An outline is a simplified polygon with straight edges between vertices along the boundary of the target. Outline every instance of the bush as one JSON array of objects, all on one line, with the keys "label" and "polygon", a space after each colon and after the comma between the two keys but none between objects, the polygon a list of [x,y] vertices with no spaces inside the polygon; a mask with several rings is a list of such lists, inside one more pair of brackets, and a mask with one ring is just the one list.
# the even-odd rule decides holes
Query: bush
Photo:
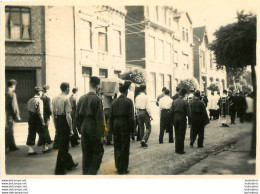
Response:
[{"label": "bush", "polygon": [[206,89],[213,91],[218,91],[219,89],[218,85],[214,84],[216,83],[211,83],[209,87]]},{"label": "bush", "polygon": [[187,93],[191,93],[191,91],[198,90],[199,88],[199,84],[197,80],[198,79],[192,78],[187,78],[189,79],[185,79],[181,80],[177,87],[181,89],[186,89],[187,91]]},{"label": "bush", "polygon": [[129,80],[134,83],[137,84],[145,84],[145,77],[143,71],[139,69],[133,69],[135,70],[131,70],[127,72],[120,74],[120,78],[124,80]]}]

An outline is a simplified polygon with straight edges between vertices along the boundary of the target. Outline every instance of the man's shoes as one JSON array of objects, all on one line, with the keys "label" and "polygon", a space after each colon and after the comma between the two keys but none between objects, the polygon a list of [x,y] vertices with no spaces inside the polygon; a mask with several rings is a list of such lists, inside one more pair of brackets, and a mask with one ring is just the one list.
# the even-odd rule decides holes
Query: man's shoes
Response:
[{"label": "man's shoes", "polygon": [[55,172],[55,175],[66,175],[67,174],[66,171],[61,171],[63,172]]},{"label": "man's shoes", "polygon": [[74,163],[71,167],[67,168],[68,171],[70,171],[78,167],[78,163]]},{"label": "man's shoes", "polygon": [[48,150],[43,150],[42,152],[43,154],[48,153],[52,150],[50,149],[46,149]]},{"label": "man's shoes", "polygon": [[175,152],[178,154],[185,154],[185,152],[183,151],[181,152]]},{"label": "man's shoes", "polygon": [[142,147],[148,147],[148,145],[143,141],[140,142],[141,146]]},{"label": "man's shoes", "polygon": [[174,143],[174,140],[170,140],[172,141],[169,141],[169,143]]},{"label": "man's shoes", "polygon": [[48,142],[47,141],[47,145],[49,145],[53,143],[55,141],[51,140]]},{"label": "man's shoes", "polygon": [[193,148],[193,144],[191,142],[190,147],[191,148]]},{"label": "man's shoes", "polygon": [[28,153],[28,156],[34,156],[38,154],[37,152],[32,152]]},{"label": "man's shoes", "polygon": [[229,127],[226,123],[225,126],[225,127]]},{"label": "man's shoes", "polygon": [[163,142],[159,141],[159,144],[163,144]]},{"label": "man's shoes", "polygon": [[130,172],[127,170],[125,171],[118,171],[116,172],[120,175],[128,174]]},{"label": "man's shoes", "polygon": [[17,147],[13,147],[8,150],[10,151],[16,151],[20,149]]},{"label": "man's shoes", "polygon": [[198,148],[204,148],[204,146],[198,146]]},{"label": "man's shoes", "polygon": [[77,142],[72,144],[71,142],[71,147],[75,147],[79,145],[80,144],[77,140]]}]

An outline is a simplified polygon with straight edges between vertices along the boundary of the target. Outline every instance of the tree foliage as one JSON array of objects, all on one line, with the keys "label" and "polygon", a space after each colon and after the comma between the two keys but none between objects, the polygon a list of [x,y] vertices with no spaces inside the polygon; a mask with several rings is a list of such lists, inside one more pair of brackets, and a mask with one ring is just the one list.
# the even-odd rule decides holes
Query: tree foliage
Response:
[{"label": "tree foliage", "polygon": [[235,23],[229,24],[225,26],[221,26],[214,34],[216,38],[209,47],[214,53],[216,58],[217,68],[221,69],[224,67],[231,69],[234,68],[244,68],[249,65],[256,65],[256,15],[250,14],[252,13],[246,14],[242,11],[237,13],[237,22]]},{"label": "tree foliage", "polygon": [[124,80],[129,80],[134,83],[137,84],[144,84],[145,82],[145,76],[143,71],[139,69],[135,69],[133,70],[132,70],[125,72],[121,74],[120,73],[120,78]]}]

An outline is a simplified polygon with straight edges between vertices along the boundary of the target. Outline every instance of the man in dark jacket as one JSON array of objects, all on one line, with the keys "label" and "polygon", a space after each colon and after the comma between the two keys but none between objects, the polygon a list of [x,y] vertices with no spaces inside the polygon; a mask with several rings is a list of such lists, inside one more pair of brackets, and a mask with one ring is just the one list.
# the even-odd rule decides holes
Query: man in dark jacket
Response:
[{"label": "man in dark jacket", "polygon": [[134,109],[132,99],[131,101],[128,97],[127,99],[128,88],[129,86],[125,84],[121,86],[120,85],[119,90],[121,94],[116,100],[114,100],[111,106],[110,123],[109,121],[110,127],[108,127],[112,130],[114,137],[114,149],[115,165],[119,174],[126,174],[130,171],[128,171],[129,158],[130,138],[130,134],[132,134],[134,130]]},{"label": "man in dark jacket", "polygon": [[228,94],[229,110],[229,113],[231,121],[231,124],[237,124],[235,123],[236,109],[236,96],[234,96],[232,95],[232,91],[229,91]]},{"label": "man in dark jacket", "polygon": [[[51,105],[51,101],[49,97],[48,96],[49,85],[45,85],[41,88],[43,89],[43,93],[41,99],[43,102],[43,113],[44,121],[45,125],[43,126],[43,130],[45,138],[46,138],[46,143],[48,144],[50,144],[54,141],[52,141],[50,136],[48,126],[49,128],[50,117],[52,114]],[[38,145],[39,146],[43,145],[39,138]]]},{"label": "man in dark jacket", "polygon": [[186,89],[182,89],[179,94],[179,98],[177,100],[173,101],[171,109],[175,131],[176,140],[175,147],[175,152],[179,154],[184,154],[184,143],[186,132],[187,125],[187,121],[186,117],[190,115],[189,106],[188,102],[185,100],[184,99],[187,92],[187,90]]},{"label": "man in dark jacket", "polygon": [[246,111],[248,107],[245,97],[244,98],[243,94],[241,90],[239,93],[239,96],[237,96],[237,115],[239,119],[240,117],[240,123],[243,123],[244,122],[244,118],[246,113]]},{"label": "man in dark jacket", "polygon": [[89,88],[91,89],[88,91],[90,92],[80,97],[76,112],[76,123],[78,128],[81,129],[82,136],[81,137],[82,150],[83,172],[84,175],[96,175],[100,167],[100,166],[104,152],[103,144],[102,144],[104,133],[105,128],[103,110],[102,100],[97,94],[99,90],[100,80],[98,77],[92,76],[90,79]]},{"label": "man in dark jacket", "polygon": [[202,148],[203,147],[204,133],[204,129],[205,125],[209,123],[209,119],[207,113],[205,104],[200,100],[200,92],[198,91],[197,90],[194,94],[194,99],[190,104],[191,120],[190,118],[189,125],[191,125],[192,131],[193,131],[192,138],[190,145],[192,148],[195,141],[197,136],[198,136],[198,148]]},{"label": "man in dark jacket", "polygon": [[15,151],[19,149],[16,145],[15,142],[13,132],[13,128],[15,119],[20,120],[19,109],[15,92],[16,84],[17,84],[16,80],[12,79],[7,82],[7,90],[5,94],[5,111],[6,115],[5,132],[5,147],[6,151]]},{"label": "man in dark jacket", "polygon": [[172,97],[173,100],[177,100],[179,97],[180,88],[178,87],[176,87],[176,94],[173,96]]}]

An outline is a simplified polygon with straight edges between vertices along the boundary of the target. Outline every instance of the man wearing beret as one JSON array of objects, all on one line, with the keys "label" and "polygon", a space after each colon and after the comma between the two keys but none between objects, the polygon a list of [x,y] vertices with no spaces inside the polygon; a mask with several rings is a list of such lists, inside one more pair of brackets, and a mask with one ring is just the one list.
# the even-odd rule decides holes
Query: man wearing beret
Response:
[{"label": "man wearing beret", "polygon": [[206,105],[201,101],[200,90],[199,92],[198,90],[194,92],[194,100],[190,103],[190,107],[191,117],[190,122],[192,130],[192,137],[190,145],[192,148],[195,141],[197,136],[198,136],[198,140],[197,145],[198,143],[198,148],[203,148],[204,134],[204,129],[205,125],[209,123],[209,120],[206,109]]},{"label": "man wearing beret", "polygon": [[175,132],[176,139],[175,146],[175,152],[179,154],[184,154],[184,142],[186,133],[187,123],[187,116],[190,117],[190,113],[188,101],[184,100],[187,91],[186,89],[182,89],[179,93],[179,97],[177,100],[173,101],[172,105],[171,110],[173,121]]},{"label": "man wearing beret", "polygon": [[134,109],[132,100],[130,100],[127,96],[129,85],[125,84],[124,84],[119,87],[119,90],[121,94],[118,98],[114,100],[111,106],[111,111],[110,118],[109,127],[112,131],[114,136],[114,150],[115,164],[118,174],[126,174],[130,171],[128,171],[129,158],[130,138],[130,134],[132,134],[134,130],[135,123],[134,122]]},{"label": "man wearing beret", "polygon": [[13,127],[15,119],[20,120],[19,110],[16,96],[15,92],[16,84],[17,84],[16,80],[12,79],[7,82],[7,90],[5,94],[5,109],[6,115],[5,134],[5,147],[6,151],[15,151],[19,149],[16,145],[15,142],[13,132]]},{"label": "man wearing beret", "polygon": [[102,144],[104,133],[105,128],[103,110],[102,100],[97,94],[99,90],[100,80],[98,77],[92,76],[89,83],[89,93],[82,96],[79,101],[76,112],[76,122],[78,129],[80,129],[82,134],[81,138],[82,150],[83,171],[83,175],[96,175],[100,167],[102,160],[104,152],[103,144]]},{"label": "man wearing beret", "polygon": [[28,146],[28,156],[36,155],[38,153],[34,151],[32,146],[34,146],[35,145],[36,133],[38,133],[40,141],[42,142],[42,152],[45,153],[49,151],[47,146],[46,145],[46,139],[44,133],[44,129],[43,129],[45,124],[43,116],[43,102],[41,99],[43,89],[40,87],[35,87],[34,90],[35,96],[28,101],[28,110],[29,116],[28,123],[29,127],[26,145]]},{"label": "man wearing beret", "polygon": [[[43,93],[41,99],[43,102],[43,108],[44,124],[45,122],[44,129],[44,133],[46,140],[47,144],[50,144],[54,141],[52,141],[50,136],[48,126],[49,126],[50,118],[51,114],[52,116],[51,104],[51,100],[48,96],[49,85],[45,85],[41,88],[43,88]],[[38,144],[38,146],[41,146],[42,144],[39,139]]]},{"label": "man wearing beret", "polygon": [[55,171],[55,175],[64,175],[69,171],[77,167],[79,163],[74,163],[74,162],[70,153],[69,152],[69,143],[70,135],[73,135],[73,129],[71,115],[71,107],[68,95],[70,91],[70,88],[69,83],[63,82],[60,86],[62,93],[58,96],[53,99],[53,112],[56,129],[58,131],[59,141],[58,140],[59,146],[57,158]]}]

